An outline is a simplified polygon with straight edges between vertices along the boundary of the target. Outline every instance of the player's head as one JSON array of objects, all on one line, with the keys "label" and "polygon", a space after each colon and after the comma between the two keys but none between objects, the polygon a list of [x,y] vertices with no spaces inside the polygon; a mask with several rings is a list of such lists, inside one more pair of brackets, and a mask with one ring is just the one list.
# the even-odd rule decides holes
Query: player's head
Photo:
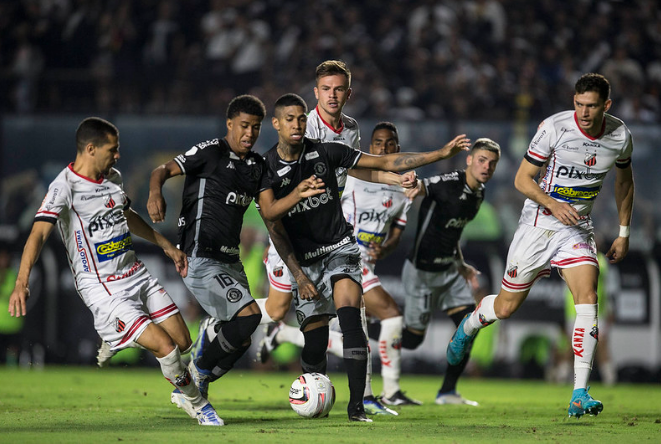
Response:
[{"label": "player's head", "polygon": [[499,144],[488,138],[479,138],[473,144],[467,158],[466,178],[468,185],[472,188],[476,188],[479,184],[483,184],[489,181],[493,175],[501,155],[501,149]]},{"label": "player's head", "polygon": [[88,156],[97,171],[102,174],[107,174],[120,157],[119,152],[119,132],[116,126],[106,120],[96,117],[88,117],[81,122],[77,128],[76,135],[77,152],[78,156]]},{"label": "player's head", "polygon": [[289,145],[298,145],[302,144],[307,124],[307,114],[308,110],[307,105],[303,98],[294,93],[288,93],[277,99],[274,106],[274,114],[272,118],[272,123],[279,136],[279,143],[283,143]]},{"label": "player's head", "polygon": [[376,155],[381,155],[394,153],[398,153],[400,150],[397,128],[393,123],[384,121],[379,123],[373,128],[370,145],[370,153]]},{"label": "player's head", "polygon": [[334,117],[338,117],[351,94],[351,73],[348,67],[343,61],[335,60],[328,60],[317,66],[315,74],[316,84],[314,90],[315,96],[318,101],[318,106],[322,112]]},{"label": "player's head", "polygon": [[596,136],[601,133],[604,115],[610,108],[612,104],[610,97],[610,93],[611,89],[608,80],[602,75],[594,73],[588,73],[581,76],[575,85],[574,106],[575,108],[577,121],[581,130],[591,136]]},{"label": "player's head", "polygon": [[260,134],[262,122],[266,114],[266,109],[261,100],[254,96],[250,95],[240,95],[231,100],[228,106],[226,113],[227,136],[225,137],[231,148],[238,156],[243,157],[252,149]]}]

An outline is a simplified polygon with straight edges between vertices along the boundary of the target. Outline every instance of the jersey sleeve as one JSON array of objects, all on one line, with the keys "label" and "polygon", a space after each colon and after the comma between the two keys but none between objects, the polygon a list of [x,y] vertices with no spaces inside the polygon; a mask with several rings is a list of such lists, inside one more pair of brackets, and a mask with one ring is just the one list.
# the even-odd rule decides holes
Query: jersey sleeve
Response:
[{"label": "jersey sleeve", "polygon": [[196,174],[202,171],[207,163],[208,157],[208,151],[204,149],[211,145],[217,145],[219,141],[215,140],[209,141],[197,144],[184,153],[175,157],[174,160],[180,168],[183,174],[187,175]]},{"label": "jersey sleeve", "polygon": [[423,184],[426,190],[426,195],[434,200],[439,202],[443,202],[446,198],[446,188],[443,184],[447,183],[443,181],[442,182],[440,174],[432,177],[422,179]]},{"label": "jersey sleeve", "polygon": [[406,199],[405,203],[402,208],[400,212],[395,216],[393,221],[393,225],[398,227],[403,230],[406,226],[407,222],[407,214],[413,202],[409,199]]},{"label": "jersey sleeve", "polygon": [[354,167],[362,154],[362,152],[344,144],[336,143],[331,143],[326,145],[331,149],[326,149],[329,160],[332,164],[331,167],[336,168],[341,167],[349,169]]},{"label": "jersey sleeve", "polygon": [[527,161],[536,166],[542,167],[550,157],[551,153],[554,136],[553,125],[549,118],[541,122],[536,133],[533,138],[524,156]]},{"label": "jersey sleeve", "polygon": [[68,212],[71,207],[71,193],[70,188],[65,181],[56,180],[50,184],[48,191],[40,207],[35,216],[34,222],[39,221],[49,222],[54,224],[59,220],[60,216],[66,212]]},{"label": "jersey sleeve", "polygon": [[627,168],[631,163],[632,159],[633,143],[633,139],[631,133],[627,128],[626,133],[626,140],[625,147],[621,155],[617,158],[616,163],[617,168]]}]

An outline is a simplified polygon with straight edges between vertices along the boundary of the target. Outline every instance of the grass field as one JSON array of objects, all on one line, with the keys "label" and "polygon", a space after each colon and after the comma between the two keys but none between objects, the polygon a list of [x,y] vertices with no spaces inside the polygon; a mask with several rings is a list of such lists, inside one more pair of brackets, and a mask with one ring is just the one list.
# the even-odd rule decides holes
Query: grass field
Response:
[{"label": "grass field", "polygon": [[[209,442],[235,443],[268,442],[315,443],[320,441],[338,443],[511,442],[620,443],[661,442],[661,385],[620,385],[610,388],[595,384],[590,392],[606,406],[599,417],[585,416],[579,420],[565,418],[572,387],[552,385],[539,381],[468,379],[460,380],[460,389],[466,397],[480,402],[480,407],[460,406],[438,406],[432,403],[441,379],[431,376],[404,376],[402,383],[408,394],[424,402],[424,406],[398,408],[400,415],[396,417],[379,416],[370,424],[348,422],[346,414],[348,391],[345,374],[330,374],[337,391],[337,402],[328,419],[308,420],[300,418],[289,407],[287,399],[289,385],[297,375],[292,373],[266,373],[241,370],[232,372],[211,386],[210,399],[227,425],[219,428],[199,426],[182,411],[169,403],[170,387],[157,368],[135,368],[47,367],[41,371],[0,368],[0,377],[3,382],[0,397],[0,443],[166,443]],[[378,376],[373,383],[375,391],[381,390]]]}]

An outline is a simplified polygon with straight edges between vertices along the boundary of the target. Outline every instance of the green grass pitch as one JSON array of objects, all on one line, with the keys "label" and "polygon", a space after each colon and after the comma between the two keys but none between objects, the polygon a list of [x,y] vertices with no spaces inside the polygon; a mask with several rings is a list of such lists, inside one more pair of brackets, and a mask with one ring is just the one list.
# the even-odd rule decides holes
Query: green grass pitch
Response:
[{"label": "green grass pitch", "polygon": [[[376,416],[371,424],[348,422],[346,414],[348,395],[346,375],[337,373],[331,374],[337,393],[337,401],[328,419],[308,420],[298,417],[287,404],[288,389],[297,374],[240,370],[233,371],[211,386],[210,399],[226,423],[225,427],[202,427],[170,403],[169,394],[172,388],[164,379],[157,368],[131,368],[47,367],[43,370],[0,368],[0,377],[3,382],[0,394],[0,443],[176,443],[199,442],[244,443],[396,443],[454,442],[461,443],[519,442],[588,443],[661,443],[661,385],[622,384],[609,388],[595,383],[590,392],[606,406],[598,417],[585,416],[579,420],[565,418],[572,387],[547,384],[541,381],[477,379],[464,378],[458,386],[465,397],[481,402],[479,407],[435,405],[433,401],[441,379],[433,376],[405,375],[401,384],[410,396],[423,401],[425,405],[397,408],[400,416]],[[381,382],[377,375],[373,384],[376,393],[380,390]]]}]

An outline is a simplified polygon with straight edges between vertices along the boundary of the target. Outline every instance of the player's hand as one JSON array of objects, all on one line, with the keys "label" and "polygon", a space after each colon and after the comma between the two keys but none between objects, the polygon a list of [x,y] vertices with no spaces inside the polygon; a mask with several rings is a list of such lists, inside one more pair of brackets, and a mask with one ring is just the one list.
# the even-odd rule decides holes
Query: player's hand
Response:
[{"label": "player's hand", "polygon": [[27,286],[17,285],[10,296],[8,312],[11,316],[15,317],[26,316],[27,306],[26,302],[30,295],[30,291]]},{"label": "player's hand", "polygon": [[417,175],[415,171],[410,171],[400,175],[400,186],[407,189],[411,189],[417,186]]},{"label": "player's hand", "polygon": [[617,237],[614,241],[606,254],[606,256],[609,260],[610,263],[617,263],[623,260],[627,254],[629,249],[629,237]]},{"label": "player's hand", "polygon": [[321,194],[325,192],[324,184],[323,180],[318,178],[314,174],[311,177],[302,181],[297,185],[297,189],[298,195],[301,199],[316,195]]},{"label": "player's hand", "polygon": [[470,285],[475,285],[477,282],[477,276],[482,273],[474,267],[464,262],[464,263],[458,265],[457,268],[459,273],[466,281]]},{"label": "player's hand", "polygon": [[373,263],[380,259],[383,259],[386,255],[385,251],[380,244],[375,243],[370,241],[367,252],[368,259],[369,258],[368,262]]},{"label": "player's hand", "polygon": [[552,205],[547,208],[555,218],[556,217],[559,221],[565,225],[569,226],[573,226],[577,224],[580,220],[580,216],[578,212],[571,204],[564,202],[555,201]]},{"label": "player's hand", "polygon": [[164,249],[164,253],[171,259],[172,259],[175,265],[177,271],[183,279],[187,276],[188,265],[188,261],[187,256],[184,252],[172,245],[166,249]]},{"label": "player's hand", "polygon": [[470,144],[470,139],[466,138],[466,134],[456,136],[452,141],[449,142],[441,149],[442,159],[446,159],[452,157],[462,151],[469,151],[471,143]]},{"label": "player's hand", "polygon": [[309,278],[304,273],[300,273],[295,279],[297,283],[298,289],[298,294],[301,299],[306,300],[310,300],[318,298],[319,296],[318,292],[315,286]]},{"label": "player's hand", "polygon": [[404,193],[407,198],[412,201],[421,193],[422,189],[422,181],[416,178],[416,182],[414,187],[405,189]]},{"label": "player's hand", "polygon": [[166,209],[167,205],[164,198],[163,198],[162,194],[154,194],[150,193],[147,204],[147,208],[149,216],[153,223],[159,223],[165,220]]}]

